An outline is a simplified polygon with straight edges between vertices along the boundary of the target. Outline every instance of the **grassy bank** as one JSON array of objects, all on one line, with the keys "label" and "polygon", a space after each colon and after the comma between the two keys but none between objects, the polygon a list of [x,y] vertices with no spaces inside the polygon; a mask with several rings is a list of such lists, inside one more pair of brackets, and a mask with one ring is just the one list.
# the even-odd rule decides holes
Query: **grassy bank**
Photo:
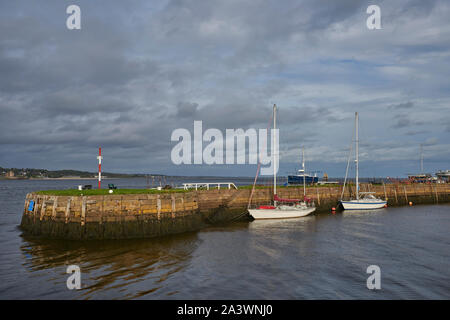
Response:
[{"label": "grassy bank", "polygon": [[[330,184],[326,185],[306,185],[306,188],[319,188],[338,187],[342,187],[342,185],[336,184]],[[277,185],[277,189],[284,188],[303,188],[303,185],[292,185],[288,186],[282,185]],[[264,189],[273,188],[273,186],[271,185],[257,185],[256,184],[255,189]],[[253,187],[253,185],[248,185],[244,186],[239,186],[239,189],[252,189]],[[349,185],[348,183],[347,186]]]},{"label": "grassy bank", "polygon": [[69,189],[67,190],[49,190],[34,192],[37,194],[43,195],[60,196],[79,196],[102,195],[114,195],[137,194],[156,194],[177,193],[181,193],[188,192],[188,190],[180,189],[154,190],[156,189],[117,189],[113,190],[113,193],[109,193],[109,189],[97,189],[83,190]]},{"label": "grassy bank", "polygon": [[[102,195],[114,195],[137,194],[154,194],[177,193],[181,193],[191,191],[195,191],[195,189],[183,190],[185,189],[168,189],[164,190],[148,189],[115,189],[112,194],[110,194],[108,189],[94,189],[86,190],[69,189],[65,190],[48,190],[38,191],[34,193],[42,195],[59,196],[77,196]],[[267,189],[272,188],[272,186],[255,185],[255,189]],[[253,185],[247,185],[245,186],[241,186],[237,189],[252,189]],[[277,188],[291,188],[294,186],[277,186]],[[315,186],[306,186],[306,188],[318,187],[319,188],[324,187],[319,185]],[[198,188],[198,190],[207,190],[203,186],[202,188]],[[338,186],[336,185],[329,185],[325,187],[332,187]],[[217,188],[212,188],[209,190],[217,190]],[[303,186],[295,186],[299,188]]]}]

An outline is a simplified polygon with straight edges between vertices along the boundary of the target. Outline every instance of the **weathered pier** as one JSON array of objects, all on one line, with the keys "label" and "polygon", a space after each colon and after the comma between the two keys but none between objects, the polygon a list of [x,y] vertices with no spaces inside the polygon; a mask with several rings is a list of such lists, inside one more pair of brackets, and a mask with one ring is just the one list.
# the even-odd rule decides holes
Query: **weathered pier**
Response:
[{"label": "weathered pier", "polygon": [[[247,209],[251,188],[196,190],[179,193],[163,192],[159,194],[141,194],[68,196],[44,195],[30,192],[26,197],[21,227],[25,234],[30,235],[67,239],[106,239],[147,238],[198,230],[208,225],[249,218]],[[404,185],[400,184],[374,185],[362,184],[361,191],[375,192],[378,197],[387,198],[389,206],[407,205],[410,201],[414,204],[429,204],[450,202],[450,184],[414,184]],[[307,187],[307,196],[314,199],[317,208],[316,214],[329,213],[332,207],[336,207],[342,191],[342,187]],[[257,188],[253,194],[252,205],[267,204],[272,198],[272,188]],[[303,187],[280,187],[277,192],[281,198],[303,198]],[[344,197],[353,196],[356,187],[350,185],[346,189]]]}]

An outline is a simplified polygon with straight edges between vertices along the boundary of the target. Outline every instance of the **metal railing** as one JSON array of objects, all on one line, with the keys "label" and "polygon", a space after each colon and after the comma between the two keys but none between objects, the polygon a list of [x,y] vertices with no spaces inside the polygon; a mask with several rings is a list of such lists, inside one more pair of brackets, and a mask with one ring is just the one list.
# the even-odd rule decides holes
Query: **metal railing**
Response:
[{"label": "metal railing", "polygon": [[221,189],[221,186],[226,187],[224,188],[230,189],[233,187],[234,189],[238,189],[234,183],[230,182],[214,182],[210,183],[183,183],[183,188],[184,190],[193,189],[197,190],[200,188],[206,188],[206,190],[211,190],[209,189],[213,188]]}]

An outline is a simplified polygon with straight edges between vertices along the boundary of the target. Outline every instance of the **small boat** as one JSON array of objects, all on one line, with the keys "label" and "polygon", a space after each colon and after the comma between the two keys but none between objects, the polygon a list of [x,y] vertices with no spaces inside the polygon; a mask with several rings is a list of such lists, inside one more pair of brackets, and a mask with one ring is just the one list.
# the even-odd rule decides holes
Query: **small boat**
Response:
[{"label": "small boat", "polygon": [[[341,200],[345,189],[345,182],[344,183],[342,194],[340,202],[345,210],[364,210],[379,209],[385,207],[387,203],[387,201],[374,197],[374,192],[360,192],[359,183],[359,154],[358,125],[358,114],[356,111],[355,116],[355,130],[356,138],[355,142],[356,148],[355,149],[356,156],[355,160],[356,168],[356,199],[346,200]],[[346,174],[345,180],[346,182],[347,176],[347,172]],[[348,164],[347,166],[347,171],[348,173]]]},{"label": "small boat", "polygon": [[303,184],[304,179],[306,184],[313,184],[318,183],[318,179],[317,174],[313,176],[307,173],[302,169],[299,169],[295,175],[288,175],[288,184],[291,185]]},{"label": "small boat", "polygon": [[[278,156],[278,150],[276,150],[276,129],[273,135],[272,152],[274,168],[273,193],[273,205],[260,206],[255,209],[248,209],[250,215],[255,219],[280,219],[304,217],[312,213],[316,209],[312,200],[307,198],[304,191],[304,199],[285,199],[277,197],[277,171],[275,157]],[[276,127],[276,105],[273,106],[273,116],[274,130]],[[257,175],[256,174],[255,181],[256,182]]]},{"label": "small boat", "polygon": [[414,183],[435,183],[438,178],[432,176],[432,174],[428,173],[424,173],[423,164],[424,159],[423,154],[423,146],[421,143],[420,148],[420,173],[416,174],[408,174],[408,178],[409,182]]},{"label": "small boat", "polygon": [[315,211],[316,207],[312,205],[311,199],[304,198],[304,200],[294,199],[286,199],[278,198],[275,193],[274,198],[274,206],[260,206],[256,209],[249,209],[249,214],[255,219],[279,219],[294,218],[303,217],[308,215]]},{"label": "small boat", "polygon": [[375,197],[371,192],[360,192],[358,197],[355,199],[346,201],[342,200],[340,202],[345,210],[367,210],[384,208],[388,202]]},{"label": "small boat", "polygon": [[298,169],[297,174],[288,175],[288,185],[307,184],[313,184],[318,182],[318,178],[316,173],[313,177],[311,174],[306,173],[305,167],[305,163],[304,148],[302,148],[302,169]]},{"label": "small boat", "polygon": [[441,170],[437,172],[436,171],[436,175],[440,182],[450,182],[450,170]]}]

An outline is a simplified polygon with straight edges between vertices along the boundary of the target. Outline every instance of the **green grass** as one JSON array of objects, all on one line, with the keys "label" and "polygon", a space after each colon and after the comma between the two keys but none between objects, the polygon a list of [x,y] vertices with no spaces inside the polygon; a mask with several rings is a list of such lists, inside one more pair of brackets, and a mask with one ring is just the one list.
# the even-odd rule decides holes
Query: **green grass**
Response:
[{"label": "green grass", "polygon": [[35,193],[41,195],[64,196],[80,196],[85,195],[83,196],[96,195],[113,195],[136,194],[155,194],[178,193],[182,193],[187,192],[190,190],[178,189],[157,190],[151,189],[116,189],[110,194],[108,189],[94,189],[86,190],[68,189],[66,190],[52,190],[38,191]]},{"label": "green grass", "polygon": [[[336,186],[342,187],[341,185],[335,184],[330,184],[326,185],[315,185],[313,186],[307,185],[306,188],[315,188],[334,187],[338,187]],[[292,186],[277,185],[277,189],[284,188],[303,188],[303,185],[290,185]],[[271,186],[256,185],[255,188],[256,189],[261,189],[272,188],[273,186],[269,185]],[[247,185],[245,186],[240,186],[239,189],[252,189],[253,185]]]},{"label": "green grass", "polygon": [[[108,189],[94,189],[86,190],[69,189],[65,190],[50,190],[38,191],[34,193],[41,195],[62,196],[83,196],[95,195],[114,195],[137,194],[157,194],[178,193],[182,193],[196,190],[192,189],[187,190],[181,189],[169,189],[165,190],[145,189],[115,189],[112,194],[110,194]],[[255,189],[263,189],[272,188],[272,186],[268,186],[256,185]],[[252,189],[253,185],[247,185],[245,186],[240,186],[239,189]],[[277,188],[293,188],[293,186],[277,186]],[[325,187],[334,187],[338,185],[328,185]],[[312,186],[320,188],[325,186],[316,185],[318,186]],[[199,190],[206,190],[206,188],[199,188]],[[300,185],[295,187],[299,188],[303,186]],[[216,190],[214,187],[209,190]],[[311,186],[306,186],[306,188],[311,188]]]}]

